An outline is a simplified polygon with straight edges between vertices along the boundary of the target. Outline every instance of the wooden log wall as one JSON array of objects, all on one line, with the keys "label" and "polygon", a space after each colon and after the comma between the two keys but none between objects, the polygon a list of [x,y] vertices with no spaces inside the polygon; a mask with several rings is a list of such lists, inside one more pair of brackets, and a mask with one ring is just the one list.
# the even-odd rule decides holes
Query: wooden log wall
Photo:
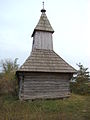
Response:
[{"label": "wooden log wall", "polygon": [[69,84],[69,77],[71,77],[67,74],[60,74],[52,73],[54,74],[50,73],[27,73],[29,74],[25,74],[24,77],[24,81],[23,86],[24,84],[23,89],[24,87],[23,94],[23,99],[38,99],[38,98],[42,99],[61,98],[68,97],[70,95]]}]

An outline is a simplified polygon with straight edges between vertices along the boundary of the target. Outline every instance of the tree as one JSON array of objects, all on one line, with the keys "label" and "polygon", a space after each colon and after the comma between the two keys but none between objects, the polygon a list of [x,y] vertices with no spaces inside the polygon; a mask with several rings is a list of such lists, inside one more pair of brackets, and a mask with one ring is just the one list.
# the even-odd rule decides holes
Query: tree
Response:
[{"label": "tree", "polygon": [[84,68],[84,66],[80,63],[78,64],[77,64],[79,68],[79,70],[77,72],[76,76],[73,78],[77,81],[75,82],[83,83],[84,81],[84,83],[88,82],[89,78],[90,78],[89,73],[87,70],[88,70],[88,68]]},{"label": "tree", "polygon": [[76,74],[73,78],[73,80],[76,82],[71,82],[71,90],[76,93],[82,94],[86,94],[90,93],[90,87],[88,86],[89,80],[90,78],[88,70],[87,72],[88,68],[84,68],[84,66],[80,63],[78,64],[77,64],[79,68],[79,69]]},{"label": "tree", "polygon": [[17,69],[18,71],[19,65],[17,63],[17,59],[18,61],[17,57],[14,61],[10,59],[1,60],[0,65],[0,66],[2,70],[2,72],[0,74],[0,93],[2,94],[6,93],[4,94],[8,93],[9,95],[9,93],[14,95],[15,94],[17,93],[17,88],[18,88],[16,76],[15,75]]},{"label": "tree", "polygon": [[15,73],[15,72],[18,68],[19,65],[17,63],[18,58],[17,58],[13,61],[10,59],[1,60],[1,64],[2,70],[5,74],[14,73]]}]

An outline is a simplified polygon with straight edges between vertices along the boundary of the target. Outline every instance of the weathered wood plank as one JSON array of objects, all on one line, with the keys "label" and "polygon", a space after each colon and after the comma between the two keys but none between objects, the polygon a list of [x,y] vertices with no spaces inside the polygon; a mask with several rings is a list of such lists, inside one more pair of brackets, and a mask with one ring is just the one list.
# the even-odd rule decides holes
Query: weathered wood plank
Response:
[{"label": "weathered wood plank", "polygon": [[59,94],[61,93],[57,94],[59,93],[47,95],[43,94],[30,96],[31,95],[24,95],[24,99],[41,99],[39,98],[44,99],[49,99],[62,98],[69,97],[70,95],[69,91],[68,93]]},{"label": "weathered wood plank", "polygon": [[32,89],[30,90],[35,89],[68,89],[70,87],[66,86],[24,86],[24,90],[29,89],[29,90]]},{"label": "weathered wood plank", "polygon": [[26,91],[27,92],[46,92],[53,91],[51,92],[57,91],[61,92],[62,91],[68,91],[70,89],[66,88],[57,88],[59,89],[53,88],[54,89],[49,88],[45,89],[41,88],[36,88],[30,89],[26,88],[25,87],[24,92]]}]

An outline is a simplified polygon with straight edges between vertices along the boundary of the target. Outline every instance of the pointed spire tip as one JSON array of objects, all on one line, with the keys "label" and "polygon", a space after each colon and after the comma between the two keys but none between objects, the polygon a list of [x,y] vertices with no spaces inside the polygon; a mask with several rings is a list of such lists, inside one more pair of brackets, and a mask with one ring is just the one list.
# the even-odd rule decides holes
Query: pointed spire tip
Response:
[{"label": "pointed spire tip", "polygon": [[43,10],[44,8],[44,1],[42,2],[43,4]]},{"label": "pointed spire tip", "polygon": [[43,6],[43,10],[42,8],[41,12],[46,12],[46,10],[44,8],[44,1],[42,2]]}]

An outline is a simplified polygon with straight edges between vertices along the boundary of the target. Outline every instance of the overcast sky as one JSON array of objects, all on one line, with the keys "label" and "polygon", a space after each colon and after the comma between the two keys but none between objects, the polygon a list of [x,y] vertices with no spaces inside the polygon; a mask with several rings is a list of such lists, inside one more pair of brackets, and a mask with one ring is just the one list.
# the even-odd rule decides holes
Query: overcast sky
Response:
[{"label": "overcast sky", "polygon": [[[53,39],[54,51],[58,54],[71,65],[77,69],[76,63],[81,63],[90,70],[90,0],[44,0],[45,4],[46,14],[54,30]],[[39,20],[41,14],[40,10],[42,9],[42,0],[0,0],[0,60],[2,59],[9,58],[13,59],[18,58],[18,63],[21,65],[27,58],[30,54],[32,47],[32,42],[33,38],[31,38],[31,35],[35,27]]]}]

